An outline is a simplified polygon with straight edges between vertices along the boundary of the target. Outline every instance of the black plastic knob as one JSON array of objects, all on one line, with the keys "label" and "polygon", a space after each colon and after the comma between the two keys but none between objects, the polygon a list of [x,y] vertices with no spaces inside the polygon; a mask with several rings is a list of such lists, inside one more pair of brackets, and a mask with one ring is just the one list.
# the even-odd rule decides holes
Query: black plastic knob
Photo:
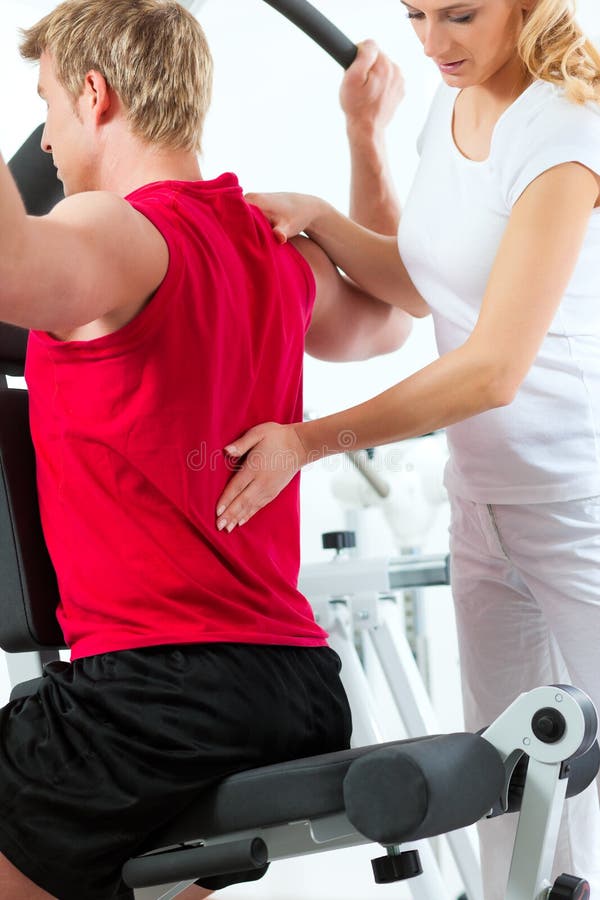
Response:
[{"label": "black plastic knob", "polygon": [[547,900],[589,900],[590,896],[590,887],[588,882],[583,879],[563,873],[562,875],[557,878]]},{"label": "black plastic knob", "polygon": [[412,878],[422,874],[422,868],[418,851],[412,850],[395,855],[390,855],[372,860],[372,865],[376,884],[384,884],[391,883]]},{"label": "black plastic knob", "polygon": [[563,736],[566,730],[566,722],[564,716],[554,708],[551,707],[538,710],[534,715],[531,723],[533,734],[541,741],[549,744],[558,742]]},{"label": "black plastic knob", "polygon": [[324,549],[334,549],[339,552],[343,549],[348,549],[356,547],[356,536],[355,532],[349,531],[336,531],[322,534],[322,544]]}]

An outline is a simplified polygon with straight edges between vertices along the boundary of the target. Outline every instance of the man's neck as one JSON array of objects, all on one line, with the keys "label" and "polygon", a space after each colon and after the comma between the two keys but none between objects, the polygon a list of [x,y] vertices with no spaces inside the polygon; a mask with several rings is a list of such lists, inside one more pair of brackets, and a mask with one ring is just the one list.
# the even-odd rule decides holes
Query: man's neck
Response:
[{"label": "man's neck", "polygon": [[110,146],[110,152],[105,152],[102,156],[97,174],[98,182],[96,189],[116,193],[123,197],[146,184],[169,180],[194,181],[203,180],[196,154],[191,151],[162,149],[137,141],[124,143],[120,146]]}]

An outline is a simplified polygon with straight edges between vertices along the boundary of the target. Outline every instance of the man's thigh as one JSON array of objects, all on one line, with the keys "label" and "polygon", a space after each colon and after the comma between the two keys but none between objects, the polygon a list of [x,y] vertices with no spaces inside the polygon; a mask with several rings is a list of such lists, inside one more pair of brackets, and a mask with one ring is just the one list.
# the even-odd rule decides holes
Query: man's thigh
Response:
[{"label": "man's thigh", "polygon": [[[145,845],[150,833],[170,820],[217,781],[234,772],[288,759],[343,749],[349,742],[350,722],[348,706],[339,677],[339,658],[328,648],[263,647],[225,644],[151,648],[96,656],[69,664],[50,663],[37,693],[0,709],[0,851],[33,882],[61,900],[132,900],[132,893],[120,882],[122,865]],[[230,881],[247,880],[242,872]]]},{"label": "man's thigh", "polygon": [[[35,884],[18,870],[4,855],[0,853],[0,895],[3,900],[55,900],[52,896]],[[190,896],[189,900],[194,900]]]}]

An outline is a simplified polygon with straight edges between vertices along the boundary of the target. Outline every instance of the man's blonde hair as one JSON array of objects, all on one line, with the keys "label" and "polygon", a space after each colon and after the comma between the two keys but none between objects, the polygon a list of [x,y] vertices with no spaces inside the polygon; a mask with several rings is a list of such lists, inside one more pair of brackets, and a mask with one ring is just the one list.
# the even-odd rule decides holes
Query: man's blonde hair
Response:
[{"label": "man's blonde hair", "polygon": [[58,80],[75,102],[82,94],[86,73],[92,69],[100,72],[123,102],[132,132],[146,141],[168,148],[200,151],[203,127],[212,92],[212,59],[204,32],[192,14],[174,0],[66,0],[34,26],[22,32],[21,56],[37,62],[44,51],[50,53]]}]

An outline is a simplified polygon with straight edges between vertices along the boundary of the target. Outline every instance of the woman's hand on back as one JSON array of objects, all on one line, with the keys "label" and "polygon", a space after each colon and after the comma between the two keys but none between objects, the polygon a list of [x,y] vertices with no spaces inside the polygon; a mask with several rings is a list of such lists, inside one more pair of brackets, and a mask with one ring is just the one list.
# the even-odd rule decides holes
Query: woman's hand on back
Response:
[{"label": "woman's hand on back", "polygon": [[240,462],[236,472],[230,480],[217,503],[217,529],[231,531],[238,525],[243,525],[258,511],[276,497],[306,463],[310,461],[294,425],[283,425],[276,423],[266,423],[252,428],[224,450],[231,459]]}]

